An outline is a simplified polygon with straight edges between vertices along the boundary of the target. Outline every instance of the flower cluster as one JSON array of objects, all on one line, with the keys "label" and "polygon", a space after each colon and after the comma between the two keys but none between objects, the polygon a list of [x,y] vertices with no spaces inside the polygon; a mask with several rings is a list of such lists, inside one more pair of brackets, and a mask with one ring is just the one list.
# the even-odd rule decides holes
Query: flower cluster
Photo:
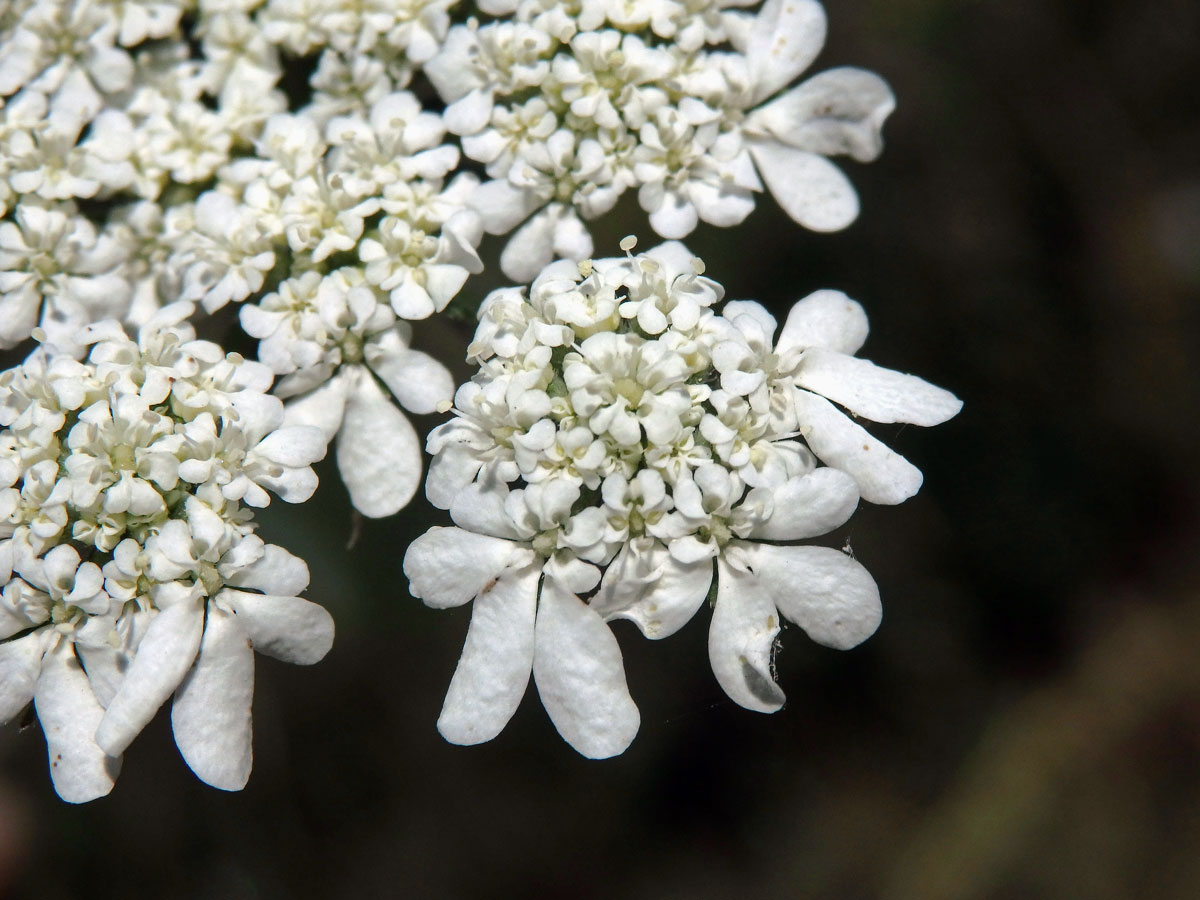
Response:
[{"label": "flower cluster", "polygon": [[46,736],[53,780],[62,798],[79,803],[108,793],[119,770],[121,754],[173,693],[172,724],[179,751],[199,778],[221,789],[241,789],[250,773],[253,649],[296,663],[315,663],[329,650],[334,628],[326,610],[297,596],[309,582],[304,562],[255,535],[251,509],[268,504],[270,490],[289,503],[307,500],[317,485],[310,464],[324,455],[324,436],[312,426],[283,426],[283,402],[266,393],[272,379],[269,369],[198,339],[186,321],[193,305],[184,302],[161,309],[132,341],[113,319],[94,324],[79,339],[91,348],[86,363],[46,348],[0,378],[0,627],[0,721],[8,721],[32,700]]},{"label": "flower cluster", "polygon": [[962,404],[947,390],[853,357],[867,335],[864,310],[840,292],[820,291],[795,304],[777,340],[775,319],[757,302],[730,302],[716,310],[724,291],[681,244],[668,243],[640,256],[551,265],[525,291],[503,288],[485,299],[471,353],[480,372],[457,391],[453,419],[431,432],[427,448],[433,456],[426,487],[430,501],[448,511],[456,527],[435,527],[411,544],[404,563],[413,594],[435,608],[474,602],[470,630],[439,721],[443,736],[459,744],[494,738],[515,711],[531,672],[549,716],[568,743],[589,758],[622,753],[640,724],[608,620],[628,618],[649,638],[665,638],[687,623],[716,587],[708,650],[713,671],[728,696],[749,709],[773,712],[785,701],[770,668],[771,647],[786,617],[827,647],[850,648],[872,634],[882,615],[876,585],[863,567],[841,551],[794,542],[826,534],[846,521],[860,500],[897,504],[919,488],[921,473],[835,407],[872,420],[932,425],[954,416]]},{"label": "flower cluster", "polygon": [[685,238],[701,220],[717,226],[737,226],[755,208],[754,194],[766,187],[795,222],[819,231],[839,230],[857,217],[858,201],[852,186],[826,156],[841,153],[866,162],[881,152],[880,128],[895,104],[889,88],[878,76],[857,68],[832,69],[784,91],[811,63],[825,42],[825,12],[816,0],[767,0],[756,14],[729,7],[744,5],[726,0],[648,0],[644,2],[489,0],[480,9],[499,18],[482,25],[473,20],[450,28],[440,52],[424,68],[447,104],[446,123],[461,138],[465,154],[485,165],[490,178],[473,198],[490,234],[514,233],[500,261],[508,277],[527,282],[556,256],[582,260],[592,254],[592,241],[584,221],[607,213],[625,190],[634,188],[655,232],[666,238]]}]

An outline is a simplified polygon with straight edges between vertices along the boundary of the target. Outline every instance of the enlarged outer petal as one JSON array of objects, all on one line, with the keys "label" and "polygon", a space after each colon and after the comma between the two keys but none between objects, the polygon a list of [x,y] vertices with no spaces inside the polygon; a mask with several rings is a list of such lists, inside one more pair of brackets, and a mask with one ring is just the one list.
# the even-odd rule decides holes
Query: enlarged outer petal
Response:
[{"label": "enlarged outer petal", "polygon": [[693,617],[708,595],[712,579],[712,561],[708,557],[689,563],[683,563],[672,557],[665,546],[657,542],[651,548],[639,549],[632,543],[626,543],[606,570],[601,589],[589,603],[606,621],[619,618],[631,620],[648,639],[661,639],[675,633]]},{"label": "enlarged outer petal", "polygon": [[263,546],[263,555],[254,562],[224,576],[225,584],[236,587],[244,587],[279,595],[297,595],[307,587],[309,582],[309,571],[306,563],[283,548],[270,544]]},{"label": "enlarged outer petal", "polygon": [[851,475],[858,485],[861,497],[869,502],[880,504],[897,504],[916,494],[924,480],[921,472],[903,457],[893,451],[834,407],[827,399],[797,388],[794,392],[794,400],[801,433],[811,450],[826,463]]},{"label": "enlarged outer petal", "polygon": [[410,583],[411,594],[433,608],[448,608],[464,604],[477,596],[511,564],[522,548],[507,540],[474,533],[455,527],[434,526],[410,544],[404,556],[403,570]]},{"label": "enlarged outer petal", "polygon": [[487,233],[497,235],[505,234],[513,230],[542,204],[536,192],[516,187],[505,180],[501,179],[484,182],[474,189],[469,201],[471,207],[479,213]]},{"label": "enlarged outer petal", "polygon": [[204,622],[203,605],[188,599],[184,599],[159,612],[148,627],[139,645],[120,688],[112,699],[95,734],[96,743],[111,756],[119,756],[154,716],[158,709],[176,688],[194,662],[200,644]]},{"label": "enlarged outer petal", "polygon": [[852,67],[842,67],[819,73],[751,114],[747,124],[756,130],[763,129],[785,144],[825,156],[844,154],[862,162],[868,162],[876,158],[882,150],[881,127],[895,107],[895,99],[887,83],[875,73]]},{"label": "enlarged outer petal", "polygon": [[211,606],[196,662],[180,686],[173,703],[171,718],[176,745],[192,771],[205,783],[223,790],[240,790],[246,785],[252,766],[251,721],[254,675],[254,654],[247,636],[236,616]]},{"label": "enlarged outer petal", "polygon": [[346,403],[352,386],[349,369],[337,373],[330,380],[301,396],[289,399],[285,406],[284,425],[312,425],[321,429],[325,436],[326,443],[332,440],[341,427]]},{"label": "enlarged outer petal", "polygon": [[882,611],[878,589],[872,577],[863,566],[844,553],[830,548],[813,546],[784,546],[754,544],[747,546],[747,554],[760,589],[773,600],[783,615],[803,628],[815,642],[836,649],[850,649],[872,635],[881,621]]},{"label": "enlarged outer petal", "polygon": [[421,479],[421,454],[419,441],[414,429],[402,412],[388,399],[370,374],[364,368],[355,389],[349,395],[337,444],[337,460],[340,474],[349,492],[353,505],[366,516],[374,518],[389,516],[405,506],[415,493]]},{"label": "enlarged outer petal", "polygon": [[334,622],[328,611],[318,604],[295,596],[268,595],[229,590],[225,590],[216,596],[236,612],[238,621],[256,651],[292,664],[310,665],[320,661],[331,648],[334,636]]},{"label": "enlarged outer petal", "polygon": [[780,206],[794,221],[813,231],[830,232],[845,228],[858,216],[859,204],[854,188],[843,173],[823,156],[787,146],[772,140],[756,140],[750,143],[750,151],[764,182]]},{"label": "enlarged outer petal", "polygon": [[529,565],[522,568],[506,570],[490,588],[485,587],[475,598],[468,632],[461,656],[446,696],[437,726],[444,739],[456,744],[476,744],[491,740],[503,729],[517,708],[526,689],[534,659],[534,627],[540,566]]},{"label": "enlarged outer petal", "polygon": [[505,500],[508,495],[507,486],[474,482],[462,488],[454,498],[449,509],[450,516],[457,525],[469,531],[509,539],[520,540],[522,536],[505,506]]},{"label": "enlarged outer petal", "polygon": [[42,635],[37,631],[20,638],[0,645],[0,724],[6,723],[23,710],[33,698],[42,663]]},{"label": "enlarged outer petal", "polygon": [[772,648],[781,626],[776,607],[753,573],[734,566],[719,557],[717,598],[710,625],[708,642],[710,662],[718,682],[729,697],[748,710],[771,713],[781,708],[786,696],[775,682],[771,668]]},{"label": "enlarged outer petal", "polygon": [[52,782],[61,798],[70,803],[86,802],[109,794],[120,769],[120,759],[105,753],[93,738],[105,712],[91,691],[87,677],[75,656],[70,643],[63,641],[45,654],[34,697],[36,712],[46,738]]},{"label": "enlarged outer petal", "polygon": [[454,378],[446,367],[429,355],[405,346],[396,330],[391,329],[365,345],[364,352],[369,366],[383,381],[402,406],[416,414],[429,414],[435,412],[441,402],[452,400],[454,395]]},{"label": "enlarged outer petal", "polygon": [[793,349],[822,348],[851,355],[857,352],[865,342],[869,329],[867,317],[861,305],[840,291],[826,289],[814,292],[792,306],[776,346],[776,353],[781,354]]},{"label": "enlarged outer petal", "polygon": [[753,22],[744,52],[754,88],[755,102],[770,96],[789,83],[812,63],[823,45],[826,33],[826,17],[821,4],[812,0],[767,0]]},{"label": "enlarged outer petal", "polygon": [[614,635],[596,612],[550,578],[543,585],[535,626],[535,652],[533,674],[542,702],[559,733],[573,748],[586,757],[595,759],[606,758],[622,753],[632,741],[640,724],[640,714],[628,692],[620,649]]},{"label": "enlarged outer petal", "polygon": [[501,254],[501,270],[508,277],[520,282],[531,282],[550,263],[554,256],[555,232],[559,224],[559,218],[556,214],[555,204],[534,215],[512,235]]},{"label": "enlarged outer petal", "polygon": [[925,426],[940,424],[956,415],[962,409],[962,402],[955,395],[918,377],[878,366],[869,361],[840,353],[813,348],[806,351],[793,379],[799,386],[823,396],[872,421],[884,423],[901,422]]},{"label": "enlarged outer petal", "polygon": [[799,540],[826,534],[846,521],[858,505],[859,493],[856,483],[850,475],[836,468],[822,467],[802,476],[794,477],[775,489],[773,496],[774,509],[771,517],[749,533],[748,537],[770,540]]}]

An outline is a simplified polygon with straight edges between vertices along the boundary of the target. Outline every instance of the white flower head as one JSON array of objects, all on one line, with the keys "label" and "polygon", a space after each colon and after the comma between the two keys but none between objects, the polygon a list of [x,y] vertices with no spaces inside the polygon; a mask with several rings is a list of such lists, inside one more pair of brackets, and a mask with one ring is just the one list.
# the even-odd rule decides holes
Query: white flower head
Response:
[{"label": "white flower head", "polygon": [[556,256],[579,261],[593,254],[588,222],[608,212],[626,190],[634,189],[653,229],[664,238],[683,239],[702,221],[724,228],[740,224],[755,208],[755,195],[766,188],[797,223],[819,232],[842,229],[857,216],[858,201],[852,185],[826,157],[841,154],[868,162],[881,151],[880,129],[895,104],[889,88],[877,75],[855,68],[835,68],[790,87],[815,59],[825,39],[825,13],[817,0],[767,0],[754,15],[728,8],[747,4],[690,0],[610,3],[598,0],[571,5],[530,1],[487,4],[494,21],[454,25],[425,70],[447,106],[444,117],[448,130],[461,136],[464,154],[485,165],[489,178],[471,198],[489,234],[512,234],[500,260],[508,277],[528,282]]},{"label": "white flower head", "polygon": [[84,363],[46,346],[21,366],[0,375],[0,464],[7,487],[0,489],[0,572],[6,581],[0,596],[0,719],[7,722],[32,699],[47,738],[53,779],[62,798],[79,803],[110,792],[125,749],[173,693],[172,721],[177,745],[192,770],[205,782],[229,791],[243,787],[251,769],[250,718],[254,649],[300,664],[316,662],[330,647],[333,623],[324,609],[298,597],[309,579],[304,562],[256,537],[250,508],[268,503],[268,489],[290,503],[305,500],[317,486],[310,464],[324,455],[325,437],[316,427],[284,425],[283,402],[268,394],[270,371],[197,338],[186,321],[194,306],[181,302],[158,312],[132,341],[114,319],[92,324],[77,339],[92,350]]},{"label": "white flower head", "polygon": [[715,598],[709,645],[712,668],[725,692],[746,708],[774,712],[784,702],[770,665],[773,642],[787,618],[821,644],[845,650],[870,636],[882,616],[878,590],[864,567],[840,551],[796,543],[826,534],[846,522],[862,497],[899,502],[873,489],[896,475],[881,453],[882,471],[844,445],[846,429],[861,429],[833,409],[830,399],[878,420],[932,424],[952,416],[961,405],[949,392],[850,357],[866,333],[860,306],[831,291],[797,303],[777,344],[774,319],[756,302],[718,303],[724,292],[682,245],[669,243],[640,256],[548,265],[527,293],[505,288],[485,300],[471,354],[480,371],[455,394],[455,417],[429,434],[428,499],[448,511],[456,527],[432,529],[411,545],[404,561],[413,594],[438,608],[474,601],[470,632],[439,721],[441,733],[455,743],[476,743],[496,736],[516,708],[531,670],[549,715],[567,742],[588,757],[623,752],[639,723],[621,671],[620,653],[604,622],[626,617],[649,638],[663,638],[681,628],[709,598]]}]

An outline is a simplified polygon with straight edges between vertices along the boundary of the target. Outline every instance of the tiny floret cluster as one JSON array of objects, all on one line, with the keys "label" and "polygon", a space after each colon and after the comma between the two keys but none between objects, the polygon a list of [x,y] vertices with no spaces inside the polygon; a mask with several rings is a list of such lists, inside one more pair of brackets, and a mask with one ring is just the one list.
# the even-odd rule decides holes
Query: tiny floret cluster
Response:
[{"label": "tiny floret cluster", "polygon": [[848,66],[823,72],[793,87],[789,86],[812,63],[825,41],[826,19],[816,0],[767,0],[755,14],[739,8],[744,3],[698,0],[558,3],[535,0],[496,0],[480,6],[497,20],[454,25],[425,71],[448,105],[444,118],[470,158],[486,166],[489,177],[473,199],[490,234],[512,234],[500,262],[506,275],[525,282],[556,256],[579,260],[592,254],[592,240],[585,222],[608,212],[626,190],[634,190],[652,228],[664,238],[684,238],[702,221],[724,228],[740,224],[755,207],[755,194],[767,189],[795,222],[820,232],[842,229],[858,215],[858,200],[852,185],[826,157],[841,153],[868,162],[882,150],[880,127],[895,105],[889,87],[875,74]]},{"label": "tiny floret cluster", "polygon": [[853,357],[867,335],[863,308],[837,291],[818,291],[795,304],[777,338],[775,319],[757,302],[721,302],[724,290],[684,246],[672,241],[639,256],[550,264],[527,289],[501,289],[485,298],[469,355],[480,371],[456,392],[453,418],[430,433],[427,496],[450,515],[455,527],[434,527],[410,546],[404,563],[413,594],[439,609],[474,601],[469,633],[438,724],[443,736],[459,744],[494,738],[514,712],[532,673],[544,706],[563,738],[586,757],[621,754],[638,731],[639,713],[627,689],[619,647],[606,622],[628,618],[650,639],[677,632],[712,597],[708,655],[717,681],[732,699],[750,709],[772,713],[785,702],[771,670],[771,648],[786,618],[820,644],[850,649],[874,632],[882,614],[876,585],[863,566],[839,550],[796,543],[826,534],[845,522],[861,500],[896,504],[917,491],[921,473],[840,411],[879,421],[932,425],[956,415],[961,402],[941,388]]},{"label": "tiny floret cluster", "polygon": [[0,722],[14,718],[32,701],[45,734],[55,788],[64,799],[79,803],[110,792],[125,749],[171,695],[175,742],[191,769],[205,782],[230,791],[243,787],[250,773],[254,650],[300,664],[318,662],[332,644],[333,624],[326,610],[297,596],[309,583],[305,562],[256,536],[252,508],[268,505],[271,492],[287,502],[304,501],[317,487],[311,464],[324,455],[325,436],[313,426],[284,426],[282,401],[266,393],[273,377],[267,368],[197,338],[186,321],[193,305],[181,302],[161,309],[132,340],[113,319],[94,324],[77,337],[90,350],[86,362],[44,348],[0,378]]}]

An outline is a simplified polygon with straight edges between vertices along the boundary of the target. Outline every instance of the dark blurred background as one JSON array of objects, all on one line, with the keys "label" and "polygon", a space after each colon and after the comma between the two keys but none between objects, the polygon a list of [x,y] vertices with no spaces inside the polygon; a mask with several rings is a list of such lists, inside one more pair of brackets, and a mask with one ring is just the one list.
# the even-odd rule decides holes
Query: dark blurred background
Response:
[{"label": "dark blurred background", "polygon": [[[882,587],[885,621],[871,641],[847,654],[816,647],[796,627],[785,631],[777,671],[790,702],[774,717],[747,712],[726,700],[708,670],[704,613],[676,636],[653,644],[618,622],[631,690],[642,711],[641,734],[622,758],[584,761],[557,737],[533,690],[498,740],[472,749],[446,745],[433,727],[468,625],[469,608],[434,612],[408,596],[400,565],[406,542],[445,515],[418,503],[394,519],[356,524],[334,469],[325,463],[318,496],[299,511],[277,501],[262,517],[262,535],[307,559],[314,575],[308,595],[334,612],[339,637],[325,662],[306,670],[259,657],[255,708],[256,768],[246,791],[228,795],[201,785],[176,754],[165,714],[132,746],[113,795],[77,809],[55,799],[37,727],[0,733],[0,895],[44,898],[504,897],[639,898],[1179,898],[1200,897],[1200,460],[1200,5],[1193,0],[1082,2],[1058,0],[829,0],[830,39],[816,69],[851,64],[881,72],[900,98],[882,159],[869,166],[845,164],[862,197],[862,219],[840,235],[811,235],[789,222],[767,197],[742,229],[701,228],[689,242],[733,298],[758,298],[782,316],[792,301],[819,287],[842,288],[866,305],[874,332],[862,355],[949,387],[966,400],[962,415],[938,429],[883,427],[877,433],[925,470],[922,493],[901,507],[865,507],[828,542],[850,545]],[[617,239],[633,230],[654,241],[633,203],[599,223],[596,255],[617,255]],[[437,323],[418,330],[429,347],[464,347],[469,328]]]}]

